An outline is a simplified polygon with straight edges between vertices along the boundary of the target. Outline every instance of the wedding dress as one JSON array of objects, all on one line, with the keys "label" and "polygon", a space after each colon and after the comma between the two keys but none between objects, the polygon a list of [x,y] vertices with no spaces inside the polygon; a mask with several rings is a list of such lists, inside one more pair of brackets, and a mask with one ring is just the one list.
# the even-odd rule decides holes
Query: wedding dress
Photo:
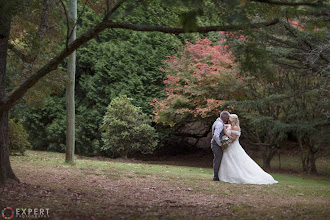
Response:
[{"label": "wedding dress", "polygon": [[239,142],[239,137],[241,132],[233,130],[228,130],[228,133],[232,132],[234,134],[239,135],[234,142],[228,145],[228,147],[224,150],[219,172],[219,177],[220,181],[232,183],[245,184],[273,184],[278,183],[272,176],[267,173],[255,162],[249,157],[242,147]]}]

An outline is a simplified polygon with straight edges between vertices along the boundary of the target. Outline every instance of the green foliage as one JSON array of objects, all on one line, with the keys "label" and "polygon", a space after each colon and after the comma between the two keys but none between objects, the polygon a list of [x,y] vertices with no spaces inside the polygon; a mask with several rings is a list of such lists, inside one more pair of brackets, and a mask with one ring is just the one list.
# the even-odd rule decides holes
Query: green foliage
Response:
[{"label": "green foliage", "polygon": [[9,147],[9,151],[12,155],[20,153],[22,155],[24,155],[24,153],[26,150],[31,148],[31,145],[29,141],[28,140],[28,134],[23,127],[22,123],[18,121],[17,122],[13,119],[9,119],[9,138],[8,143]]},{"label": "green foliage", "polygon": [[64,96],[62,97],[53,96],[46,98],[44,106],[41,108],[36,107],[32,108],[30,107],[25,116],[24,121],[24,125],[26,129],[29,133],[29,139],[34,149],[39,150],[45,150],[63,152],[65,151],[65,128],[66,130],[65,121],[65,100]]},{"label": "green foliage", "polygon": [[303,10],[298,13],[306,15],[300,17],[291,10],[286,19],[270,29],[258,30],[245,37],[246,41],[238,40],[238,37],[231,37],[228,41],[237,61],[240,65],[241,74],[246,84],[246,97],[244,101],[227,103],[235,106],[236,110],[242,112],[245,119],[248,136],[254,144],[265,146],[263,151],[268,164],[283,140],[290,134],[293,139],[298,140],[301,153],[302,163],[306,172],[316,172],[315,161],[317,157],[316,153],[324,152],[327,144],[323,141],[327,139],[324,132],[327,128],[329,121],[327,110],[329,106],[328,84],[330,63],[329,50],[330,35],[326,24],[321,22],[324,18],[320,11],[311,9],[311,11]]},{"label": "green foliage", "polygon": [[102,149],[113,155],[117,154],[125,158],[129,152],[140,151],[143,153],[152,153],[157,146],[158,140],[158,136],[154,128],[150,126],[150,121],[147,116],[143,113],[139,107],[135,107],[131,102],[133,100],[124,95],[122,95],[117,98],[113,99],[108,107],[101,126],[102,134],[102,139],[104,142]]},{"label": "green foliage", "polygon": [[[167,55],[172,54],[182,45],[182,39],[178,39],[175,35],[166,35],[159,33],[144,33],[125,30],[106,30],[77,51],[77,65],[75,94],[76,106],[76,153],[81,155],[92,156],[104,153],[100,150],[103,145],[99,128],[108,105],[114,98],[122,94],[133,98],[133,104],[141,107],[143,112],[149,115],[152,111],[150,104],[153,98],[159,98],[163,96],[163,81],[165,74],[158,68],[163,66]],[[24,116],[25,125],[31,134],[30,140],[35,149],[45,149],[63,152],[65,148],[65,97],[64,92],[48,97],[43,107],[33,108]],[[128,16],[125,11],[127,6],[116,15],[118,20],[135,23],[139,22],[144,23],[148,22],[155,25],[161,25],[168,21],[164,18],[160,20],[154,19],[164,13],[171,17],[172,13],[160,7],[160,3],[148,5],[148,10],[142,7],[134,9],[135,14]],[[87,7],[79,22],[78,34],[85,31],[99,20],[94,11]],[[16,106],[21,108],[14,112],[18,112],[25,107]]]}]

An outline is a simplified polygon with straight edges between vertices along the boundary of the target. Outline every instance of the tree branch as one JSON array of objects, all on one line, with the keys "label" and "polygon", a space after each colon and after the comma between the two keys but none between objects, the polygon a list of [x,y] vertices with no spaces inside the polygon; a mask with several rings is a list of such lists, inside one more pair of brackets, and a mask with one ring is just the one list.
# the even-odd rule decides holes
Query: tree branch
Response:
[{"label": "tree branch", "polygon": [[185,137],[190,137],[198,139],[205,137],[207,137],[210,132],[211,132],[212,126],[207,126],[207,128],[205,129],[201,129],[205,131],[202,133],[195,134],[187,132],[180,132],[176,133],[176,136]]},{"label": "tree branch", "polygon": [[[65,48],[56,56],[46,64],[33,74],[16,89],[10,93],[0,101],[0,112],[4,110],[9,110],[18,100],[22,98],[25,93],[33,86],[43,77],[52,71],[57,69],[58,65],[68,56],[74,51],[87,42],[96,36],[104,30],[108,28],[113,29],[117,28],[145,32],[157,32],[177,34],[183,33],[187,33],[184,28],[164,27],[152,26],[148,26],[116,22],[104,19],[100,23],[79,37],[71,44],[66,48]],[[244,29],[247,27],[252,28],[259,28],[267,26],[274,25],[280,21],[277,18],[272,21],[242,25],[215,26],[201,27],[198,28],[194,31],[190,31],[190,33],[194,32],[205,33],[213,31],[234,31]],[[116,10],[120,6],[118,2],[110,11],[106,16],[107,17]]]},{"label": "tree branch", "polygon": [[41,18],[41,20],[39,26],[39,38],[40,40],[43,39],[46,33],[49,28],[49,21],[48,23],[49,17],[49,4],[50,4],[49,0],[44,0],[43,4],[42,8],[43,7]]},{"label": "tree branch", "polygon": [[[313,45],[304,38],[299,37],[291,28],[289,24],[284,24],[284,27],[296,38],[304,43],[310,50],[311,51],[313,51],[314,50]],[[328,63],[330,62],[327,58],[328,57],[324,56],[321,52],[319,55],[320,58]]]},{"label": "tree branch", "polygon": [[15,45],[10,42],[8,42],[8,48],[14,52],[22,61],[26,63],[30,63],[33,62],[33,57],[26,55],[24,51],[19,47]]},{"label": "tree branch", "polygon": [[266,0],[251,0],[249,1],[264,3],[276,5],[289,6],[312,6],[314,7],[322,5],[322,1],[308,2],[287,2],[289,1],[284,2],[280,1]]},{"label": "tree branch", "polygon": [[236,31],[244,29],[248,27],[249,28],[258,28],[265,27],[277,24],[280,20],[276,18],[271,21],[256,23],[241,25],[214,26],[200,27],[199,27],[195,30],[186,31],[184,28],[165,27],[153,26],[149,26],[134,24],[124,23],[118,22],[114,22],[110,20],[105,22],[105,24],[107,28],[116,29],[125,29],[138,31],[145,32],[158,32],[175,34],[192,33],[196,32],[201,33],[206,33],[214,31]]},{"label": "tree branch", "polygon": [[68,44],[70,36],[69,36],[70,34],[69,33],[70,31],[69,18],[68,16],[66,7],[63,1],[61,0],[60,1],[61,5],[63,8],[64,13],[66,18],[66,24],[67,28],[66,33],[67,31],[66,36],[66,46],[68,49]]}]

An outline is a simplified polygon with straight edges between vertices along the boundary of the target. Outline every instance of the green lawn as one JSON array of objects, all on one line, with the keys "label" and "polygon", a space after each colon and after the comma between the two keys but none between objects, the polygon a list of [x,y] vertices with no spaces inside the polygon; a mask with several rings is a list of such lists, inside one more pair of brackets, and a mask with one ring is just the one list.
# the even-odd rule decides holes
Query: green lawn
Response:
[{"label": "green lawn", "polygon": [[50,219],[116,219],[120,218],[131,219],[267,219],[329,219],[330,213],[330,178],[326,176],[312,176],[296,174],[271,173],[279,183],[275,185],[245,185],[231,184],[211,181],[212,175],[212,169],[195,167],[153,164],[132,160],[94,160],[90,158],[81,158],[76,160],[76,165],[72,166],[64,163],[65,154],[45,152],[28,151],[25,156],[14,156],[10,158],[14,171],[21,180],[21,184],[11,182],[6,184],[0,191],[2,206],[50,208]]}]

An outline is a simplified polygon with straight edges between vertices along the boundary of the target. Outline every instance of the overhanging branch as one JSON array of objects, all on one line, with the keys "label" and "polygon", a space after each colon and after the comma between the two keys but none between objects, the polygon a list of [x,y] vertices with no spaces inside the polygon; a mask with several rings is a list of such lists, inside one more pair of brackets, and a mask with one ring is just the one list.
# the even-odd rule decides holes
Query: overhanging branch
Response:
[{"label": "overhanging branch", "polygon": [[281,1],[265,0],[251,0],[249,1],[264,3],[276,5],[289,6],[312,6],[314,7],[322,5],[322,1],[308,2],[290,2],[286,0],[287,1]]},{"label": "overhanging branch", "polygon": [[276,18],[271,21],[256,23],[240,25],[233,25],[215,26],[199,27],[194,30],[192,30],[188,31],[183,28],[166,27],[154,26],[149,26],[134,24],[124,23],[118,22],[108,21],[107,20],[105,24],[107,28],[116,29],[125,29],[144,32],[158,32],[174,34],[192,33],[195,32],[202,33],[206,33],[214,31],[235,31],[242,30],[248,28],[258,28],[265,27],[277,24],[280,20]]}]

